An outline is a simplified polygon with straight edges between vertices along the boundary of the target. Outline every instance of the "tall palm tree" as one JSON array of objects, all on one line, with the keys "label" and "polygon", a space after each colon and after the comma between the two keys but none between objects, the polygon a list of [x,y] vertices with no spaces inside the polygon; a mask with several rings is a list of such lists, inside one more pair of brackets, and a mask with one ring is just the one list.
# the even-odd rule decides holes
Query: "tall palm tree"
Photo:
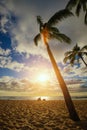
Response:
[{"label": "tall palm tree", "polygon": [[76,7],[76,11],[75,12],[78,17],[82,8],[83,8],[83,10],[85,13],[84,23],[87,24],[87,0],[69,0],[68,4],[66,5],[66,9],[72,10],[72,8]]},{"label": "tall palm tree", "polygon": [[60,33],[60,31],[55,27],[52,26],[55,25],[55,24],[60,22],[63,19],[73,15],[69,10],[63,9],[65,10],[62,10],[54,14],[48,21],[49,22],[43,23],[43,22],[40,16],[37,16],[37,22],[39,23],[40,27],[40,33],[36,35],[36,37],[34,39],[35,45],[38,45],[38,41],[42,39],[40,38],[42,38],[44,45],[45,45],[49,56],[55,72],[57,78],[60,84],[60,86],[61,88],[65,99],[66,105],[68,109],[71,119],[75,121],[79,121],[80,120],[76,111],[73,103],[71,99],[71,97],[68,91],[67,87],[63,78],[59,70],[53,55],[48,44],[49,40],[53,38],[57,38],[56,39],[62,42],[63,41],[67,43],[70,43],[71,41],[69,37],[68,37],[64,34]]},{"label": "tall palm tree", "polygon": [[67,51],[65,54],[64,63],[66,63],[69,59],[71,66],[72,64],[72,67],[77,59],[77,63],[79,63],[79,59],[81,59],[87,68],[87,63],[85,61],[83,57],[84,55],[87,56],[87,51],[84,50],[87,50],[87,45],[86,45],[81,48],[77,45],[79,44],[76,44],[71,51]]}]

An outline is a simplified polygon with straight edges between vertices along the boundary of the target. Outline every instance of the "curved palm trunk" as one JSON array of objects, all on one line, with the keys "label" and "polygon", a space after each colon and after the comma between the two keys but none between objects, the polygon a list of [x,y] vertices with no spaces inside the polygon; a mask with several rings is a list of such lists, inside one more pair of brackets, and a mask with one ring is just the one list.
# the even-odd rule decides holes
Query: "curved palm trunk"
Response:
[{"label": "curved palm trunk", "polygon": [[67,87],[63,78],[64,77],[62,77],[57,65],[52,53],[50,49],[48,43],[47,46],[47,51],[50,58],[52,64],[57,78],[60,84],[60,86],[62,90],[66,104],[67,107],[70,115],[70,118],[75,121],[80,121],[80,119],[76,111],[73,103],[70,95],[68,91]]},{"label": "curved palm trunk", "polygon": [[87,68],[87,64],[84,60],[82,56],[80,56],[80,57],[84,63]]}]

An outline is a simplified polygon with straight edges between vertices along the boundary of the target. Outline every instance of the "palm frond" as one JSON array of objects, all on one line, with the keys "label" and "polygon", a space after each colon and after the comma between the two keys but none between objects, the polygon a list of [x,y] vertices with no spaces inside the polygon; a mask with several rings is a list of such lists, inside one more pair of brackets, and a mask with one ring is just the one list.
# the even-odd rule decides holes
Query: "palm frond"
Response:
[{"label": "palm frond", "polygon": [[[70,51],[70,54],[66,55],[63,61],[64,61],[65,64],[68,60],[70,63],[71,64],[75,63],[74,62],[75,56],[76,55],[73,55]],[[73,62],[73,63],[72,63],[72,62]]]},{"label": "palm frond", "polygon": [[74,16],[72,15],[74,14],[67,9],[63,9],[65,10],[61,10],[56,13],[48,20],[47,25],[50,26],[54,25],[58,23],[65,18],[69,17],[70,16]]},{"label": "palm frond", "polygon": [[84,23],[87,25],[87,9],[85,15]]},{"label": "palm frond", "polygon": [[68,4],[66,5],[66,9],[72,10],[72,8],[76,7],[76,15],[79,16],[81,9],[83,6],[83,11],[86,12],[85,15],[84,22],[87,26],[87,0],[69,0]]},{"label": "palm frond", "polygon": [[82,0],[81,5],[82,3],[83,9],[83,11],[87,11],[86,10],[87,5],[86,7],[87,0]]},{"label": "palm frond", "polygon": [[76,9],[76,15],[79,16],[81,9],[81,3],[79,2]]},{"label": "palm frond", "polygon": [[50,39],[55,39],[61,42],[62,42],[62,40],[59,36],[58,38],[58,34],[53,33],[49,33],[50,38],[49,36]]},{"label": "palm frond", "polygon": [[41,16],[37,16],[37,23],[42,26],[43,24],[43,22]]},{"label": "palm frond", "polygon": [[66,51],[64,55],[67,56],[73,53],[71,52],[73,51],[67,51],[67,53]]},{"label": "palm frond", "polygon": [[75,61],[75,57],[72,57],[70,61],[70,63],[73,67]]},{"label": "palm frond", "polygon": [[68,4],[66,5],[66,9],[72,10],[73,6],[74,8],[78,2],[78,0],[69,0]]},{"label": "palm frond", "polygon": [[38,42],[41,38],[40,34],[39,34],[35,36],[34,41],[34,42],[37,47],[38,43]]},{"label": "palm frond", "polygon": [[78,65],[79,64],[79,60],[82,59],[82,60],[85,64],[87,67],[87,65],[84,60],[83,57],[84,55],[87,56],[87,51],[83,51],[86,50],[87,50],[87,45],[86,45],[81,48],[77,45],[79,44],[76,44],[71,51],[67,51],[65,54],[64,62],[66,63],[67,60],[69,60],[71,65],[73,66],[75,61],[77,61]]},{"label": "palm frond", "polygon": [[63,60],[64,64],[65,63],[69,60],[68,57],[65,57]]},{"label": "palm frond", "polygon": [[56,34],[60,33],[58,29],[55,27],[51,27],[50,26],[49,31],[51,34],[55,33]]},{"label": "palm frond", "polygon": [[76,59],[76,57],[73,53],[67,56],[69,61],[72,66],[73,66]]},{"label": "palm frond", "polygon": [[81,50],[82,51],[87,50],[87,45],[86,45],[82,47]]},{"label": "palm frond", "polygon": [[76,44],[73,48],[74,49],[72,49],[74,53],[76,50],[76,52],[80,51],[80,48],[77,43]]},{"label": "palm frond", "polygon": [[87,56],[87,52],[82,52],[84,53],[82,54]]},{"label": "palm frond", "polygon": [[55,35],[58,37],[58,40],[59,38],[61,42],[71,43],[71,39],[67,36],[64,34],[60,33]]},{"label": "palm frond", "polygon": [[67,36],[65,34],[55,33],[51,34],[50,32],[50,39],[56,39],[61,42],[71,43],[71,39]]}]

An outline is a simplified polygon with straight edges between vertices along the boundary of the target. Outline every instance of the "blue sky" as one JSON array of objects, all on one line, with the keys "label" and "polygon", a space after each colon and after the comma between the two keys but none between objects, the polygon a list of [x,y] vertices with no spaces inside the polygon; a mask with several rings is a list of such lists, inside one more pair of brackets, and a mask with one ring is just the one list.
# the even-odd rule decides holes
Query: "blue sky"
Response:
[{"label": "blue sky", "polygon": [[[44,22],[48,20],[53,14],[61,9],[65,9],[64,8],[69,0],[60,0],[62,1],[54,0],[36,0],[0,0],[0,95],[3,96],[37,96],[56,96],[61,95],[61,91],[55,75],[46,50],[45,46],[40,42],[38,47],[35,46],[33,40],[36,34],[38,33],[39,29],[36,19],[37,14],[38,15],[42,16]],[[81,47],[85,45],[87,45],[87,27],[84,23],[84,14],[82,10],[79,18],[75,16],[66,19],[57,25],[56,25],[62,33],[64,33],[71,38],[72,42],[70,45],[54,40],[50,41],[49,44],[54,55],[60,70],[66,82],[70,92],[72,96],[87,96],[87,69],[84,64],[80,60],[80,66],[74,65],[76,66],[71,67],[71,66],[63,63],[64,53],[69,50],[71,50],[73,46],[77,43]],[[50,78],[44,83],[38,82],[38,78],[41,74],[44,75],[44,74],[48,76]],[[83,58],[87,61],[87,56]]]}]

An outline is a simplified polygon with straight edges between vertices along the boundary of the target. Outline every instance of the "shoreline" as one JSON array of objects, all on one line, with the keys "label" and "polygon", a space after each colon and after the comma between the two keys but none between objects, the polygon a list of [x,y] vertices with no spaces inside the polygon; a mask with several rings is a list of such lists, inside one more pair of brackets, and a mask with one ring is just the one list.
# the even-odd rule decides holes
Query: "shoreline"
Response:
[{"label": "shoreline", "polygon": [[[43,96],[29,97],[31,96],[27,97],[29,96],[0,96],[0,100],[36,100],[40,97],[42,101],[43,99],[50,100],[64,100],[64,97],[62,96],[57,97]],[[71,96],[72,100],[87,100],[87,96],[77,97],[79,96]]]}]

